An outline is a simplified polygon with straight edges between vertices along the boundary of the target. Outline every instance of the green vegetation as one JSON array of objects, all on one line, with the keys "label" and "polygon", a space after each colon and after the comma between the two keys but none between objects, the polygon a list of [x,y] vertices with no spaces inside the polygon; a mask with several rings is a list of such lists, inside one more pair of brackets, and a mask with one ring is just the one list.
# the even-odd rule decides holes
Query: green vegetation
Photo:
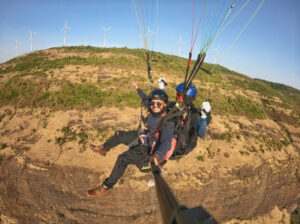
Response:
[{"label": "green vegetation", "polygon": [[[260,94],[264,98],[261,98],[262,105],[265,112],[270,118],[276,121],[280,121],[296,125],[300,123],[300,91],[291,87],[281,84],[274,83],[262,80],[256,79],[244,78],[243,80],[230,77],[230,80],[233,85],[243,88],[242,89],[254,91]],[[287,114],[277,110],[276,107],[280,107],[286,109],[292,109],[294,113]]]},{"label": "green vegetation", "polygon": [[255,146],[251,146],[249,150],[251,152],[258,152],[258,151]]},{"label": "green vegetation", "polygon": [[205,156],[201,155],[199,156],[197,156],[197,160],[203,162],[205,160]]},{"label": "green vegetation", "polygon": [[[81,130],[78,134],[76,131],[72,131],[68,126],[61,128],[61,133],[63,133],[63,136],[57,137],[55,139],[55,143],[62,147],[62,145],[68,142],[75,141],[78,137],[79,139],[78,144],[81,145],[79,152],[82,152],[86,150],[86,146],[88,138],[88,135],[83,131]],[[48,142],[51,142],[51,140],[49,141],[48,139]]]},{"label": "green vegetation", "polygon": [[269,86],[274,90],[279,92],[284,96],[288,96],[293,102],[297,104],[297,106],[300,106],[300,91],[292,87],[287,86],[283,84],[275,83],[259,79],[255,79],[257,80],[263,83],[264,83]]},{"label": "green vegetation", "polygon": [[229,153],[225,152],[224,155],[225,158],[229,158],[230,157]]},{"label": "green vegetation", "polygon": [[265,150],[262,144],[260,144],[259,149],[263,154],[265,151]]},{"label": "green vegetation", "polygon": [[7,144],[5,143],[1,143],[0,146],[1,151],[2,150],[6,148],[7,146]]},{"label": "green vegetation", "polygon": [[85,145],[87,143],[88,135],[85,133],[81,131],[82,132],[78,133],[79,140],[78,143],[81,144]]},{"label": "green vegetation", "polygon": [[235,135],[235,134],[230,128],[229,131],[222,133],[212,133],[211,135],[212,139],[225,140],[225,141],[230,143]]},{"label": "green vegetation", "polygon": [[[3,74],[11,72],[29,72],[35,70],[47,71],[51,69],[55,69],[62,68],[66,65],[88,65],[97,66],[112,65],[116,68],[129,67],[142,69],[142,62],[144,62],[144,58],[140,57],[134,60],[131,59],[124,56],[117,57],[103,58],[101,56],[97,57],[92,54],[88,57],[73,56],[69,56],[62,58],[54,59],[50,59],[50,53],[46,53],[42,51],[37,52],[31,53],[26,56],[16,58],[11,60],[6,63],[8,66],[4,69],[0,69],[0,74]],[[65,52],[77,52],[77,49],[81,53],[86,52],[92,48],[78,47],[72,47],[70,48],[63,48],[60,50],[65,50]],[[112,53],[121,52],[121,48],[116,52],[116,51],[100,49],[101,52]],[[139,50],[133,50],[131,54]],[[125,51],[121,53],[126,53]]]},{"label": "green vegetation", "polygon": [[83,109],[87,109],[93,107],[98,107],[104,105],[113,105],[118,107],[125,106],[136,108],[138,107],[140,102],[139,97],[134,90],[129,90],[122,92],[111,90],[103,90],[100,88],[90,84],[85,83],[81,84],[73,84],[67,81],[57,83],[61,86],[61,90],[52,92],[46,90],[49,85],[49,82],[43,78],[33,83],[30,81],[22,80],[14,77],[2,85],[0,83],[0,101],[1,105],[5,105],[12,104],[17,105],[20,107],[27,107],[25,106],[38,107],[47,106],[57,110],[62,109],[70,109],[74,108]]},{"label": "green vegetation", "polygon": [[215,157],[215,153],[211,148],[207,148],[208,158],[213,159]]},{"label": "green vegetation", "polygon": [[63,134],[63,136],[61,137],[56,137],[55,139],[55,143],[61,146],[65,143],[69,141],[73,141],[76,140],[76,133],[71,131],[69,127],[63,127],[61,130],[61,131]]},{"label": "green vegetation", "polygon": [[291,215],[291,224],[299,224],[300,222],[300,208],[298,207]]},{"label": "green vegetation", "polygon": [[290,144],[288,140],[286,139],[281,140],[275,139],[267,139],[266,144],[267,150],[272,151],[282,151],[280,150],[284,147],[282,146],[286,146]]},{"label": "green vegetation", "polygon": [[[0,75],[5,78],[0,84],[0,105],[13,105],[19,107],[50,107],[54,110],[79,109],[87,109],[104,106],[116,106],[123,110],[124,106],[135,108],[139,107],[140,102],[139,97],[130,85],[132,80],[137,81],[139,86],[145,90],[149,90],[147,78],[144,51],[140,49],[116,48],[100,48],[88,46],[81,46],[77,47],[71,47],[53,48],[46,51],[39,51],[15,58],[5,63],[0,65]],[[204,63],[203,68],[213,73],[209,74],[201,70],[196,76],[194,82],[199,90],[199,94],[195,102],[196,106],[200,106],[203,100],[209,99],[211,101],[213,114],[245,116],[251,119],[263,119],[268,117],[274,120],[288,123],[294,125],[300,125],[300,91],[284,85],[251,78],[235,72],[219,65]],[[162,72],[168,74],[168,80],[169,84],[166,88],[171,100],[175,100],[175,93],[174,89],[178,83],[173,80],[183,79],[185,72],[187,59],[179,57],[150,51],[152,71],[156,74]],[[105,78],[101,79],[102,72],[96,83],[91,83],[87,76],[79,77],[80,83],[72,83],[66,79],[58,80],[53,69],[61,69],[67,65],[75,65],[78,70],[80,66],[93,66],[100,69],[105,68],[113,74],[120,74],[119,78],[104,74]],[[232,135],[228,133],[224,138],[230,141]],[[252,92],[255,92],[259,98],[253,99]],[[277,110],[278,106],[290,111]],[[67,55],[60,58],[60,52]],[[50,89],[55,86],[54,90]]]},{"label": "green vegetation", "polygon": [[251,154],[247,151],[239,151],[241,155],[244,155],[249,156]]},{"label": "green vegetation", "polygon": [[212,107],[214,111],[218,114],[225,114],[240,115],[245,116],[249,118],[256,118],[261,119],[266,118],[266,114],[263,107],[259,104],[249,98],[243,96],[237,95],[234,97],[227,97],[217,92],[216,92],[209,97],[211,100]]},{"label": "green vegetation", "polygon": [[[262,134],[256,137],[260,142],[259,150],[262,152],[265,152],[265,150],[270,151],[281,151],[281,149],[285,146],[287,146],[291,143],[287,134],[285,134],[280,138],[279,138],[276,136],[270,135],[266,135]],[[256,148],[254,149],[248,151],[258,151]]]}]

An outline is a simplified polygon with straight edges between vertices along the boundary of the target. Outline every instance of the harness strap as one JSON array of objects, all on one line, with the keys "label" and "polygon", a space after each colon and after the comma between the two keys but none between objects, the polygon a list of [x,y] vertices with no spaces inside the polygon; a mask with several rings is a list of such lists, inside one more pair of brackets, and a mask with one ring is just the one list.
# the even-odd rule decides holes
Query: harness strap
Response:
[{"label": "harness strap", "polygon": [[187,110],[188,108],[184,107],[180,108],[179,109],[177,105],[174,105],[173,107],[168,113],[162,120],[161,124],[159,126],[159,130],[161,130],[164,125],[165,125],[171,120],[176,117],[180,117],[184,115],[184,114]]},{"label": "harness strap", "polygon": [[169,159],[172,155],[174,152],[177,142],[178,141],[174,138],[172,138],[171,145],[171,147],[168,151],[163,159],[165,161]]},{"label": "harness strap", "polygon": [[158,132],[160,132],[158,128],[157,128],[154,135],[156,139],[156,141],[153,141],[150,152],[150,155],[152,155],[154,151],[155,147],[157,143],[157,141],[159,138],[160,133]]}]

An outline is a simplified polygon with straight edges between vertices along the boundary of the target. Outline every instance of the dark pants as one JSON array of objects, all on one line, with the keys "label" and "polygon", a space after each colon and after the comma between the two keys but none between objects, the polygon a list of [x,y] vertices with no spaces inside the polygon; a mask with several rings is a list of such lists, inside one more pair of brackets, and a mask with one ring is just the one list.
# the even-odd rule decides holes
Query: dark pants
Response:
[{"label": "dark pants", "polygon": [[123,153],[119,155],[114,167],[110,175],[103,183],[104,186],[108,188],[112,188],[117,182],[119,179],[124,173],[127,167],[127,165],[131,164],[135,164],[142,172],[149,172],[152,170],[148,169],[143,170],[142,168],[148,165],[149,160],[150,158],[149,153],[149,149],[144,146],[139,145],[132,147],[128,150]]},{"label": "dark pants", "polygon": [[138,131],[134,130],[136,131],[119,131],[115,132],[115,135],[109,138],[103,145],[103,149],[107,151],[108,151],[113,148],[120,144],[124,144],[128,146],[129,146],[129,144],[133,142],[138,136]]}]

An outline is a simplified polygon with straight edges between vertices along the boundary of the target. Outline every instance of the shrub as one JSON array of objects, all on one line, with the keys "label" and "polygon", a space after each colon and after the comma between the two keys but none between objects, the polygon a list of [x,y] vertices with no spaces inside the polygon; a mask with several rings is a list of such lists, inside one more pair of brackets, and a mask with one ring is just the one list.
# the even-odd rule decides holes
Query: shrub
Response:
[{"label": "shrub", "polygon": [[201,155],[196,157],[198,158],[197,159],[198,161],[202,161],[202,163],[205,159],[205,156]]},{"label": "shrub", "polygon": [[0,146],[1,151],[2,150],[6,148],[7,146],[7,144],[5,143],[1,143]]}]

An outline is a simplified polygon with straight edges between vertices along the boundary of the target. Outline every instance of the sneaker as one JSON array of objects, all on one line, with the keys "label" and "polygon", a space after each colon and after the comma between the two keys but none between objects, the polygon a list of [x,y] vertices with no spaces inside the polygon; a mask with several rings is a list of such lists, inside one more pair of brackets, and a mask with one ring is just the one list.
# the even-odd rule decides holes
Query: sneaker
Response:
[{"label": "sneaker", "polygon": [[87,191],[86,193],[87,197],[91,198],[102,197],[111,193],[111,189],[108,189],[104,187],[102,186],[103,185],[99,186],[93,189]]},{"label": "sneaker", "polygon": [[105,148],[102,147],[102,145],[98,146],[96,146],[92,144],[90,144],[91,151],[92,150],[95,152],[97,152],[103,156],[106,156],[107,151],[103,149]]},{"label": "sneaker", "polygon": [[[155,186],[155,182],[154,177],[151,173],[151,178],[148,180],[147,185],[148,187],[152,187]],[[161,175],[165,174],[164,173],[162,169],[161,170]]]},{"label": "sneaker", "polygon": [[148,180],[147,185],[148,187],[152,187],[155,186],[155,183],[153,175],[150,176],[152,177]]}]

